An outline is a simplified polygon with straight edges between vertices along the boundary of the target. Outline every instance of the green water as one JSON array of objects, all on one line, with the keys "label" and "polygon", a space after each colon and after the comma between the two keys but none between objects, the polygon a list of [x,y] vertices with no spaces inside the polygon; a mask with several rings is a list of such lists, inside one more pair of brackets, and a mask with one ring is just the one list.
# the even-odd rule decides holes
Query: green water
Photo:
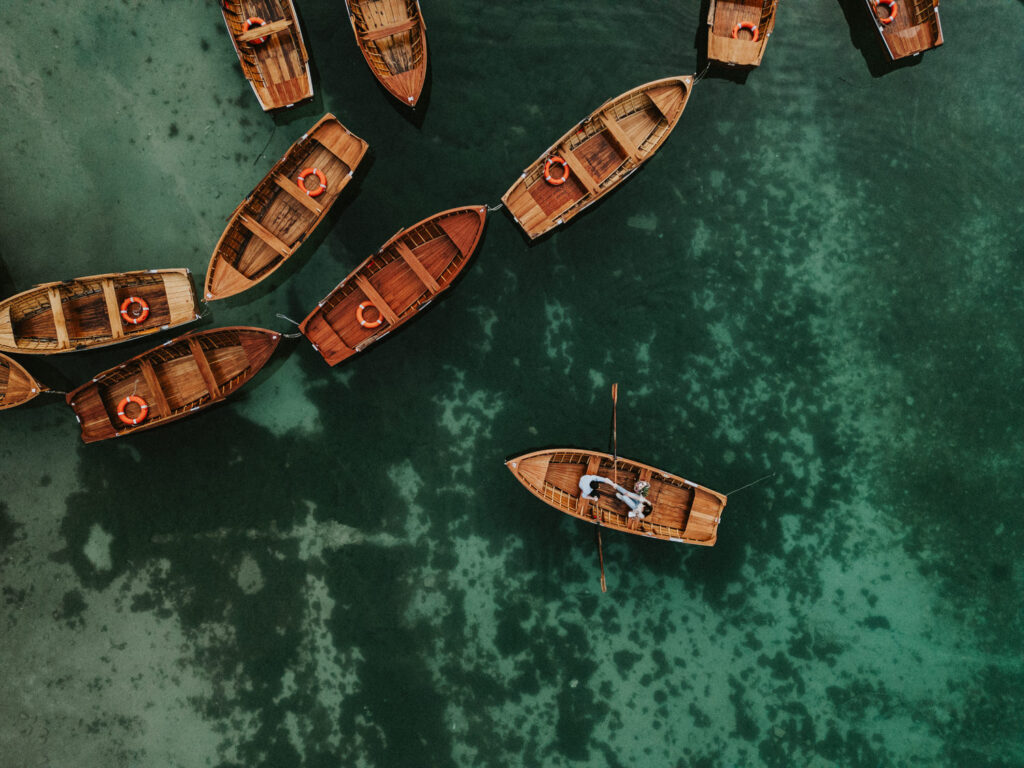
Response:
[{"label": "green water", "polygon": [[[907,67],[885,68],[859,2],[783,0],[763,65],[745,80],[710,76],[699,83],[676,131],[656,157],[608,200],[531,247],[505,212],[491,214],[481,249],[457,287],[403,331],[332,371],[304,340],[291,341],[257,378],[222,408],[128,439],[83,447],[72,412],[55,396],[0,415],[0,766],[192,768],[371,766],[1019,766],[1024,763],[1024,566],[1020,510],[1024,494],[1022,117],[1024,2],[942,2],[946,45]],[[203,327],[244,323],[287,330],[278,312],[300,317],[393,232],[447,207],[493,203],[545,147],[604,100],[648,79],[696,71],[703,9],[689,2],[425,3],[431,67],[422,117],[411,121],[372,80],[337,1],[299,0],[317,99],[279,116],[264,115],[243,78],[214,2],[0,2],[0,296],[46,281],[128,269],[189,266],[199,282],[227,216],[285,149],[328,109],[372,146],[370,167],[290,264],[250,293],[212,305]],[[608,594],[601,594],[593,531],[533,499],[502,466],[508,455],[547,445],[608,447],[612,382],[619,382],[618,451],[727,493],[771,471],[775,477],[731,497],[712,550],[604,534]],[[146,342],[68,356],[21,359],[40,380],[66,390],[147,347]]]}]

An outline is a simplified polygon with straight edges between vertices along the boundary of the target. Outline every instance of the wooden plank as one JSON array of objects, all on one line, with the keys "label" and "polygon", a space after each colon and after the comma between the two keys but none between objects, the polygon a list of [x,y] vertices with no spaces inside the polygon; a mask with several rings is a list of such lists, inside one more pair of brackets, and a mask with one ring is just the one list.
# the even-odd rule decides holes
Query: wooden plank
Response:
[{"label": "wooden plank", "polygon": [[238,217],[243,226],[281,255],[287,257],[291,255],[292,251],[287,245],[259,223],[244,214]]},{"label": "wooden plank", "polygon": [[601,117],[607,131],[622,150],[626,154],[636,161],[640,160],[640,151],[618,123],[611,109],[602,112]]},{"label": "wooden plank", "polygon": [[356,275],[355,280],[356,284],[373,303],[385,318],[391,326],[396,326],[399,322],[398,316],[381,295],[363,275]]},{"label": "wooden plank", "polygon": [[138,362],[141,372],[150,392],[150,394],[154,401],[152,405],[157,412],[157,416],[162,417],[167,417],[172,414],[172,410],[166,398],[165,394],[153,367],[152,362],[146,357],[141,357]]},{"label": "wooden plank", "polygon": [[414,18],[394,25],[378,28],[373,30],[369,30],[362,35],[365,42],[372,42],[380,39],[398,34],[414,29],[420,24],[418,18]]},{"label": "wooden plank", "polygon": [[104,278],[101,283],[109,322],[113,339],[119,339],[124,337],[123,325],[116,297],[113,281],[109,278]]},{"label": "wooden plank", "polygon": [[188,338],[189,347],[192,353],[192,357],[203,379],[212,400],[220,399],[222,396],[219,385],[214,374],[207,358],[197,338]]},{"label": "wooden plank", "polygon": [[243,43],[252,41],[256,39],[279,33],[286,30],[292,26],[292,20],[288,19],[283,19],[267,23],[258,27],[252,27],[247,31],[240,34],[236,37],[236,40]]},{"label": "wooden plank", "polygon": [[403,241],[397,241],[394,245],[394,247],[405,262],[420,279],[423,283],[432,293],[436,293],[441,290],[439,285],[424,265],[419,260],[408,246]]},{"label": "wooden plank", "polygon": [[571,151],[561,152],[559,156],[565,159],[570,169],[577,179],[587,190],[592,196],[597,196],[600,191],[598,186],[593,177]]},{"label": "wooden plank", "polygon": [[47,291],[53,317],[59,346],[66,348],[71,347],[66,321],[63,311],[59,290],[55,287],[50,287]]},{"label": "wooden plank", "polygon": [[313,213],[319,215],[323,212],[323,208],[317,204],[313,198],[301,190],[297,183],[277,172],[273,178],[274,182],[283,190]]}]

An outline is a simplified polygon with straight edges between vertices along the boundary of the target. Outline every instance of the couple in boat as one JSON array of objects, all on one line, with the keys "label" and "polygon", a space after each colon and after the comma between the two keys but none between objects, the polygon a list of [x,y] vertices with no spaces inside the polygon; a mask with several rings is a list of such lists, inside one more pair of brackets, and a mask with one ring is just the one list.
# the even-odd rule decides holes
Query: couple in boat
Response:
[{"label": "couple in boat", "polygon": [[585,474],[580,478],[579,485],[582,499],[598,500],[600,485],[608,485],[614,492],[615,497],[628,506],[628,526],[632,528],[652,513],[653,505],[646,497],[651,484],[643,480],[637,481],[632,492],[608,478],[598,475]]}]

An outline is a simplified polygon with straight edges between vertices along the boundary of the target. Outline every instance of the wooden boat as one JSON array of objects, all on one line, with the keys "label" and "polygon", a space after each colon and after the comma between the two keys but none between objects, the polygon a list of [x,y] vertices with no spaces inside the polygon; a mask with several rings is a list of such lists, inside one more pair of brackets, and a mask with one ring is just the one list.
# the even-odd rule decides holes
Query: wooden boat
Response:
[{"label": "wooden boat", "polygon": [[0,410],[11,408],[26,403],[47,388],[38,382],[19,364],[14,360],[0,353]]},{"label": "wooden boat", "polygon": [[[517,479],[536,496],[551,506],[573,517],[608,528],[668,541],[710,546],[715,545],[721,514],[727,502],[726,496],[687,480],[641,463],[599,452],[572,448],[557,448],[526,453],[512,458],[505,463]],[[651,484],[646,497],[652,504],[652,509],[645,519],[630,521],[627,506],[609,491],[601,491],[597,501],[581,498],[580,481],[584,474],[603,476],[632,491],[637,480]]]},{"label": "wooden boat", "polygon": [[358,45],[372,72],[387,91],[403,104],[414,107],[419,99],[424,85],[427,66],[426,30],[418,0],[345,0]]},{"label": "wooden boat", "polygon": [[235,210],[216,246],[206,275],[205,296],[207,300],[221,299],[244,291],[270,275],[288,259],[323,219],[349,182],[368,149],[368,144],[347,130],[332,114],[328,113],[294,144]]},{"label": "wooden boat", "polygon": [[710,0],[708,19],[708,60],[728,66],[753,68],[760,65],[769,38],[774,28],[778,0]]},{"label": "wooden boat", "polygon": [[486,206],[471,206],[444,211],[397,233],[339,284],[300,324],[300,330],[312,343],[329,365],[333,366],[364,349],[411,319],[452,283],[476,249],[482,234],[486,215]]},{"label": "wooden boat", "polygon": [[0,351],[24,354],[53,354],[105,346],[145,336],[198,319],[199,314],[189,269],[170,269],[104,274],[67,281],[42,284],[0,302]]},{"label": "wooden boat", "polygon": [[262,108],[266,111],[289,107],[314,95],[307,53],[292,0],[221,0],[222,13],[244,75],[248,80]]},{"label": "wooden boat", "polygon": [[100,374],[67,395],[67,402],[74,410],[81,426],[83,442],[89,443],[129,434],[178,420],[220,401],[249,381],[271,357],[280,340],[280,334],[260,328],[242,327],[225,327],[209,330],[195,331],[167,342]]},{"label": "wooden boat", "polygon": [[686,105],[694,78],[687,76],[667,78],[644,84],[606,102],[562,137],[528,168],[501,199],[530,238],[535,238],[570,219],[612,190],[653,155],[676,125]]},{"label": "wooden boat", "polygon": [[938,7],[940,0],[865,0],[881,39],[891,60],[895,60],[918,55],[922,52],[943,45],[943,39]]}]

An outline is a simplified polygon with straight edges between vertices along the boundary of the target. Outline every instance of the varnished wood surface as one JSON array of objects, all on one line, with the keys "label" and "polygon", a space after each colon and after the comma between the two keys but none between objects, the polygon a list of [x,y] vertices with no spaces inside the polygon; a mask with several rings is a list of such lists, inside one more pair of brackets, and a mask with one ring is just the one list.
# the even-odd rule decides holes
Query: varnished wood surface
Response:
[{"label": "varnished wood surface", "polygon": [[[340,196],[366,154],[369,145],[349,131],[329,112],[294,144],[235,210],[215,248],[206,276],[204,294],[208,301],[228,297],[248,289],[270,275],[288,259],[323,219]],[[306,168],[317,168],[325,175],[327,190],[312,198],[299,186],[298,175]],[[306,179],[306,184],[313,187],[316,176]]]},{"label": "varnished wood surface", "polygon": [[[251,379],[271,357],[280,340],[280,334],[260,328],[238,326],[192,332],[167,342],[100,374],[67,395],[67,402],[73,408],[81,426],[83,442],[89,443],[148,429],[186,417],[228,396]],[[138,425],[126,425],[117,416],[119,404],[128,395],[143,397],[150,409],[147,418]]]},{"label": "varnished wood surface", "polygon": [[[289,107],[314,95],[307,53],[292,0],[220,0],[222,14],[244,74],[265,111]],[[244,25],[248,18],[259,18],[266,22],[262,27],[253,27],[245,32]]]},{"label": "varnished wood surface", "polygon": [[[747,67],[756,67],[760,65],[770,36],[774,29],[778,0],[710,0],[708,19],[708,60],[728,66]],[[745,21],[758,27],[758,40],[754,42],[751,31],[740,30],[734,39],[733,32],[737,25]]]},{"label": "varnished wood surface", "polygon": [[[690,94],[694,78],[686,76],[667,78],[644,84],[608,101],[575,126],[531,164],[502,197],[504,204],[530,238],[535,238],[572,218],[612,190],[655,153],[679,120]],[[544,180],[544,167],[547,160],[552,154],[562,158],[570,165],[566,182],[556,186]]]},{"label": "varnished wood surface", "polygon": [[[347,276],[300,324],[300,328],[329,365],[335,365],[360,351],[410,320],[439,294],[448,288],[466,264],[479,244],[486,217],[486,206],[471,206],[444,211],[399,232]],[[358,305],[369,300],[374,306],[366,309],[365,320],[375,322],[379,311],[383,322],[375,328],[365,328],[358,323],[357,315]]]},{"label": "varnished wood surface", "polygon": [[[106,346],[165,330],[197,319],[200,315],[189,269],[172,269],[103,274],[63,282],[42,284],[0,302],[0,351],[23,354],[54,354]],[[140,298],[149,305],[150,314],[139,324],[128,323],[120,315],[120,304],[130,297]]]},{"label": "varnished wood surface", "polygon": [[16,407],[29,401],[47,388],[34,379],[20,364],[5,355],[0,354],[0,410]]},{"label": "varnished wood surface", "polygon": [[873,0],[864,0],[879,33],[883,45],[892,61],[916,55],[943,44],[943,39],[938,7],[940,0],[898,0],[896,15],[889,24],[882,24],[879,19],[889,15],[887,6],[875,7]]},{"label": "varnished wood surface", "polygon": [[[604,527],[657,539],[708,546],[714,545],[722,512],[727,502],[726,496],[651,466],[620,457],[615,463],[612,455],[580,449],[558,448],[526,453],[508,460],[506,465],[515,477],[533,494],[559,511],[590,523],[597,523]],[[602,490],[598,502],[582,499],[578,483],[583,474],[602,475],[631,491],[636,480],[646,480],[651,485],[647,498],[653,505],[649,515],[633,527],[629,526],[628,507],[608,490]]]},{"label": "varnished wood surface", "polygon": [[425,80],[427,65],[426,29],[417,0],[346,0],[352,25],[358,45],[372,72],[389,93],[402,103],[414,108],[421,95]]}]

